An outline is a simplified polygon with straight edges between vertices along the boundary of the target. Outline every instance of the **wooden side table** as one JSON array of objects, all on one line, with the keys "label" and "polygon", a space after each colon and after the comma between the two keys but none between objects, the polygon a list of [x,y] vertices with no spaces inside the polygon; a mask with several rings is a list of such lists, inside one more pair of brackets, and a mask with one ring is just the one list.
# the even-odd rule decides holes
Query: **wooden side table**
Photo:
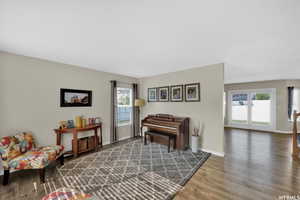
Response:
[{"label": "wooden side table", "polygon": [[[84,132],[94,130],[95,137],[95,151],[97,151],[99,146],[102,148],[103,145],[102,140],[102,124],[100,123],[101,124],[89,125],[83,128],[78,128],[60,129],[54,129],[54,130],[56,134],[56,143],[57,145],[61,145],[62,134],[71,133],[73,134],[74,146],[72,146],[72,149],[74,157],[77,157],[79,152],[78,139],[78,133],[80,132]],[[100,145],[99,142],[98,129],[100,129],[100,134],[99,132],[100,138]]]}]

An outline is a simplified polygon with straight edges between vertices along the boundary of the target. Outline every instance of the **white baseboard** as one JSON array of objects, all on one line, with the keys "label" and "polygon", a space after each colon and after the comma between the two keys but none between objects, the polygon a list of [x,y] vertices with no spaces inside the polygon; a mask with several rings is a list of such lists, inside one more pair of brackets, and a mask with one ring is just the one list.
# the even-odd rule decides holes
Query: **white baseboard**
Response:
[{"label": "white baseboard", "polygon": [[217,152],[202,148],[199,149],[202,151],[207,152],[212,154],[216,156],[223,157],[225,156],[224,152]]},{"label": "white baseboard", "polygon": [[127,137],[123,137],[118,140],[120,141],[125,140],[131,138],[131,136],[125,136]]},{"label": "white baseboard", "polygon": [[292,134],[292,131],[288,131],[276,130],[271,130],[252,128],[248,128],[236,126],[228,125],[224,125],[224,128],[234,128],[247,130],[251,130],[260,131],[273,133],[286,134]]},{"label": "white baseboard", "polygon": [[[121,141],[131,138],[131,136],[127,136],[125,137],[119,138],[119,141]],[[106,142],[104,142],[103,145],[105,145],[112,144],[108,141]]]}]

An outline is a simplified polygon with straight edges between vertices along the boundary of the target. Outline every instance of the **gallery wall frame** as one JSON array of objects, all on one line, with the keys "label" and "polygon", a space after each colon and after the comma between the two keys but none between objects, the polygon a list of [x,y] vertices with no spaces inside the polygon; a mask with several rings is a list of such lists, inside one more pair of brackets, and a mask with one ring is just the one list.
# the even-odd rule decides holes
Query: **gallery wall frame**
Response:
[{"label": "gallery wall frame", "polygon": [[157,102],[158,100],[158,92],[157,88],[148,88],[148,102]]},{"label": "gallery wall frame", "polygon": [[170,88],[170,101],[173,102],[183,102],[184,100],[184,93],[183,89],[184,91],[184,86],[182,85],[171,85]]},{"label": "gallery wall frame", "polygon": [[170,98],[169,94],[170,96],[169,90],[169,86],[165,86],[163,87],[159,87],[157,88],[158,92],[157,90],[158,94],[158,101],[161,102],[169,102],[169,96]]},{"label": "gallery wall frame", "polygon": [[191,83],[189,84],[185,84],[185,101],[188,102],[200,102],[200,83]]}]

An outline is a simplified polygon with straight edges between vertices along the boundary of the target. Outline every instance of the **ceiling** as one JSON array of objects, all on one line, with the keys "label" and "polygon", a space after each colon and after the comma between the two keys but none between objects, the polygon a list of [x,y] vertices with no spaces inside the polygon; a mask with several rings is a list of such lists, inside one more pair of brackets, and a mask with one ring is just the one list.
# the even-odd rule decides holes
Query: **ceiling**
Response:
[{"label": "ceiling", "polygon": [[91,0],[87,1],[79,0],[28,0],[24,1],[10,0],[0,0],[0,50],[18,54],[87,67],[99,70],[137,77],[143,77],[221,62],[225,62],[225,82],[229,83],[281,79],[300,79],[300,0],[160,0]]}]

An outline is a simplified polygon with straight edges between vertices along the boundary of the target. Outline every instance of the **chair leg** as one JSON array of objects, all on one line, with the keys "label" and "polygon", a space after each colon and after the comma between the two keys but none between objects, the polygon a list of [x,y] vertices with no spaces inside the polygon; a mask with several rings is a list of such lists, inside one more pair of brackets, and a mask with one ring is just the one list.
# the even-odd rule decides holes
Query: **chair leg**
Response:
[{"label": "chair leg", "polygon": [[45,168],[40,168],[42,169],[39,169],[40,178],[40,182],[43,183],[45,183]]},{"label": "chair leg", "polygon": [[10,174],[9,170],[8,168],[8,170],[4,170],[3,183],[3,185],[7,185],[9,181],[9,172]]},{"label": "chair leg", "polygon": [[147,136],[148,135],[144,134],[144,145],[147,145]]},{"label": "chair leg", "polygon": [[61,155],[59,159],[60,160],[60,164],[63,165],[64,165],[64,155]]}]

